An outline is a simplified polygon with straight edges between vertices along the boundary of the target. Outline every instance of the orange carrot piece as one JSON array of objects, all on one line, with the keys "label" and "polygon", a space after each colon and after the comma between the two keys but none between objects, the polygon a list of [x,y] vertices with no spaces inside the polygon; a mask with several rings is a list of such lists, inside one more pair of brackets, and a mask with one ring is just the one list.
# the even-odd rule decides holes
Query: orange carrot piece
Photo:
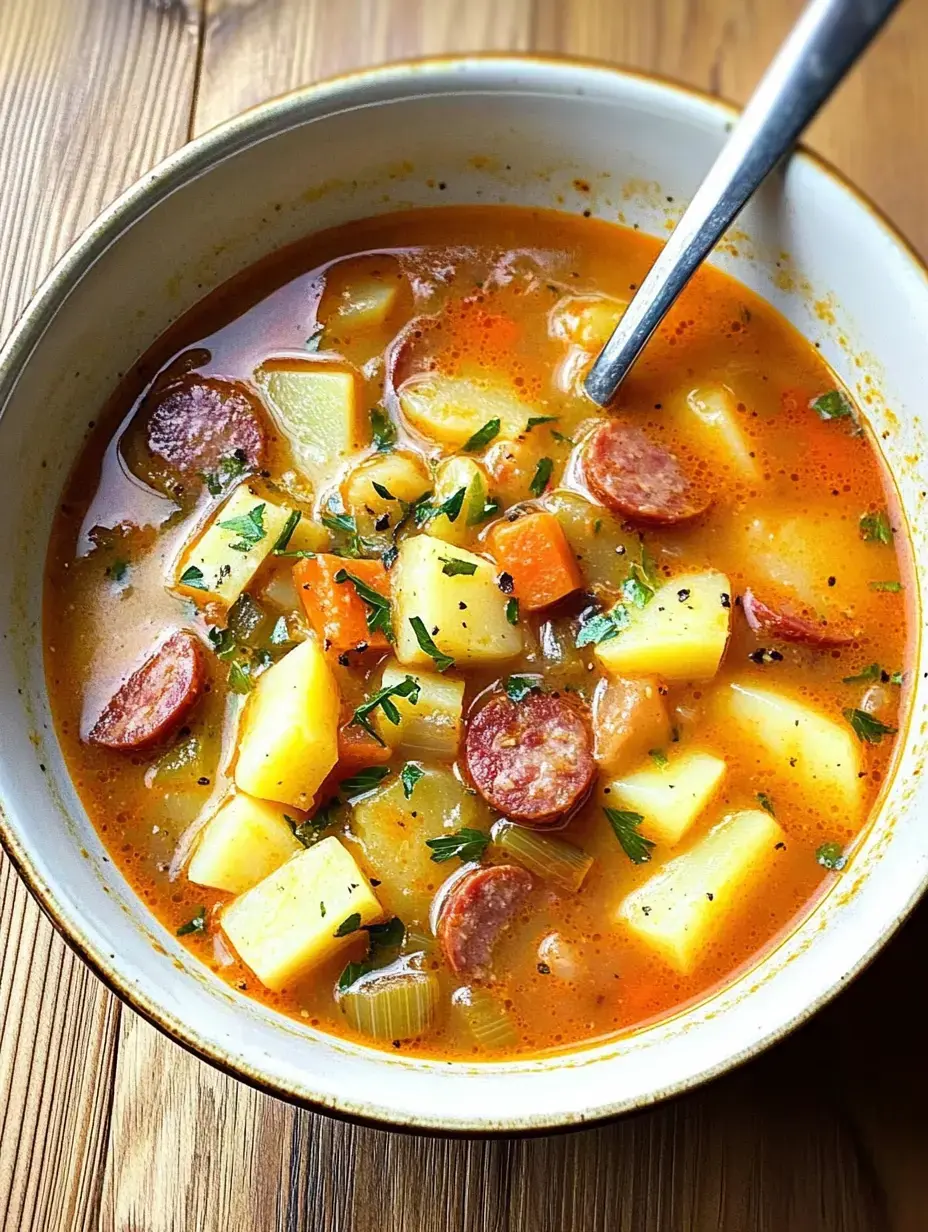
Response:
[{"label": "orange carrot piece", "polygon": [[308,619],[326,649],[340,653],[363,646],[375,650],[385,650],[390,645],[381,630],[371,634],[367,625],[368,607],[360,597],[352,581],[335,582],[336,573],[343,569],[386,597],[390,594],[389,578],[383,564],[376,560],[347,559],[329,554],[319,554],[300,561],[293,568],[294,581]]},{"label": "orange carrot piece", "polygon": [[510,574],[514,582],[514,592],[524,610],[535,610],[548,607],[583,585],[580,569],[557,519],[547,511],[529,513],[513,522],[500,522],[490,532],[489,547],[501,570]]}]

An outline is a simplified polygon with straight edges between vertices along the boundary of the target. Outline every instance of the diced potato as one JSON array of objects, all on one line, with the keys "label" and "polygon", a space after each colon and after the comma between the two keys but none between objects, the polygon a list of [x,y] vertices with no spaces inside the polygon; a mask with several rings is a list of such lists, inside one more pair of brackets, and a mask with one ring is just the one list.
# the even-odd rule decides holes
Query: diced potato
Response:
[{"label": "diced potato", "polygon": [[716,673],[728,643],[730,628],[730,582],[724,574],[710,569],[704,572],[680,574],[659,588],[646,607],[628,607],[629,624],[615,636],[596,645],[596,656],[604,669],[611,674],[632,676],[657,675],[672,681],[709,679]]},{"label": "diced potato", "polygon": [[760,469],[756,459],[751,456],[751,447],[739,424],[736,399],[728,387],[720,385],[691,389],[684,401],[686,422],[691,423],[695,419],[707,447],[728,459],[736,473],[746,479],[753,480],[760,478]]},{"label": "diced potato", "polygon": [[[361,520],[372,522],[384,514],[390,514],[392,524],[399,520],[401,513],[399,502],[413,503],[431,489],[430,477],[422,460],[414,454],[396,451],[376,454],[367,458],[351,471],[342,487],[342,495],[346,510],[358,519],[359,529],[366,533]],[[391,494],[392,500],[385,497],[374,488],[374,483]]]},{"label": "diced potato", "polygon": [[859,817],[863,802],[863,781],[858,777],[862,767],[860,745],[849,726],[824,714],[816,708],[781,691],[757,686],[747,682],[732,682],[719,690],[712,701],[712,714],[732,735],[769,759],[770,767],[783,783],[795,786],[797,794],[829,804],[836,803],[853,823]]},{"label": "diced potato", "polygon": [[382,786],[356,803],[352,813],[352,834],[362,849],[365,863],[382,883],[377,892],[387,912],[399,915],[407,925],[427,925],[432,897],[447,874],[447,866],[433,862],[426,841],[462,828],[488,830],[488,819],[482,806],[466,789],[450,770],[426,766],[407,800],[400,778],[393,776]]},{"label": "diced potato", "polygon": [[444,514],[431,520],[429,527],[430,534],[447,542],[460,545],[467,541],[474,527],[483,521],[488,494],[487,478],[481,466],[471,458],[456,456],[441,463],[437,469],[433,501],[437,505],[449,499],[462,487],[465,491],[461,512],[453,522]]},{"label": "diced potato", "polygon": [[319,645],[311,638],[293,649],[260,676],[245,708],[235,770],[235,783],[241,790],[259,798],[308,809],[315,794],[337,759],[337,735],[340,701],[336,680]]},{"label": "diced potato", "polygon": [[330,536],[326,528],[318,522],[304,513],[294,529],[287,544],[287,551],[297,551],[318,552],[323,551],[328,547]]},{"label": "diced potato", "polygon": [[638,535],[624,529],[620,521],[605,509],[566,489],[557,489],[545,498],[545,506],[557,518],[578,561],[588,585],[604,585],[615,586],[627,575],[627,561],[637,559],[639,548]]},{"label": "diced potato", "polygon": [[[494,567],[482,557],[425,534],[404,539],[392,572],[396,656],[400,663],[409,666],[433,666],[433,659],[419,644],[411,620],[419,616],[439,651],[462,665],[497,662],[512,658],[521,651],[522,637],[519,628],[510,624],[506,616],[506,597],[498,587]],[[442,571],[450,560],[464,561],[475,565],[475,573],[449,576]]]},{"label": "diced potato", "polygon": [[549,314],[549,331],[552,336],[572,343],[588,351],[597,352],[605,345],[628,306],[627,302],[599,295],[571,296],[560,299]]},{"label": "diced potato", "polygon": [[723,760],[710,754],[693,750],[674,755],[665,767],[651,759],[632,773],[611,781],[609,785],[610,804],[617,800],[621,807],[640,813],[644,818],[640,828],[645,837],[666,846],[677,845],[705,810],[717,792],[728,767]]},{"label": "diced potato", "polygon": [[429,754],[444,758],[454,759],[461,737],[464,682],[423,670],[409,673],[408,669],[393,663],[385,667],[381,683],[383,688],[396,686],[412,673],[419,686],[419,695],[415,706],[406,698],[393,698],[400,715],[400,724],[391,724],[379,708],[376,714],[376,729],[388,745],[412,755]]},{"label": "diced potato", "polygon": [[328,363],[313,363],[289,360],[265,364],[256,371],[255,377],[280,425],[293,444],[297,457],[321,467],[335,464],[368,443],[370,435],[369,421],[361,410],[355,373]]},{"label": "diced potato", "polygon": [[516,436],[523,432],[532,409],[519,398],[514,388],[499,379],[484,379],[479,376],[424,375],[413,377],[403,383],[399,391],[399,402],[404,416],[413,428],[430,439],[452,447],[460,447],[490,420],[500,419],[502,436]]},{"label": "diced potato", "polygon": [[239,793],[225,801],[203,829],[188,867],[189,881],[241,895],[303,849],[285,819],[281,807]]},{"label": "diced potato", "polygon": [[593,700],[594,755],[601,771],[614,774],[652,749],[663,748],[669,742],[671,733],[670,722],[657,678],[618,678],[602,679],[597,685]]},{"label": "diced potato", "polygon": [[704,957],[708,943],[729,923],[740,907],[761,890],[777,859],[776,845],[784,840],[785,835],[775,820],[763,810],[744,810],[727,816],[689,850],[672,860],[622,902],[616,916],[640,939],[658,951],[675,969],[685,974],[693,971]]},{"label": "diced potato", "polygon": [[[214,514],[207,528],[199,537],[184,548],[177,565],[175,584],[177,590],[198,602],[217,601],[230,606],[245,588],[273,548],[291,511],[260,496],[252,485],[244,482]],[[250,519],[245,531],[221,525],[241,518]]]},{"label": "diced potato", "polygon": [[357,913],[362,927],[381,921],[384,912],[368,881],[348,850],[333,836],[301,852],[233,902],[221,915],[222,926],[234,949],[267,988],[277,991],[328,959],[351,941],[351,934],[344,938],[336,935],[343,924]]},{"label": "diced potato", "polygon": [[536,472],[539,461],[551,451],[542,432],[533,432],[519,440],[498,438],[485,453],[484,462],[495,495],[505,507],[531,498],[531,484]]},{"label": "diced potato", "polygon": [[346,329],[367,330],[383,324],[397,303],[400,288],[396,278],[386,281],[371,276],[357,278],[342,291],[336,307],[326,318],[326,324],[334,326],[339,332]]}]

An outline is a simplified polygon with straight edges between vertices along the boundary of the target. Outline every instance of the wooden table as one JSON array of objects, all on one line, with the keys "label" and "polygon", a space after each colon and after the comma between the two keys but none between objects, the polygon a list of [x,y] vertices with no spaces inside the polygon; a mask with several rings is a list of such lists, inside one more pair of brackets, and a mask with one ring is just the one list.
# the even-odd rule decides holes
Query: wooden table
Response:
[{"label": "wooden table", "polygon": [[[710,1232],[863,1232],[928,1229],[928,1071],[922,1018],[928,909],[924,906],[857,984],[801,1032],[734,1074],[673,1103],[598,1130],[529,1141],[453,1142],[361,1129],[293,1109],[225,1077],[170,1043],[107,993],[53,933],[5,861],[0,858],[0,1227],[3,1232],[263,1232],[280,1229],[320,1232]],[[417,54],[480,49],[555,50],[649,68],[742,101],[800,7],[800,0],[0,0],[0,335],[7,333],[38,281],[85,224],[128,183],[190,137],[269,95],[354,67]],[[811,143],[860,183],[928,255],[928,165],[923,118],[928,114],[928,12],[924,0],[910,0],[813,129]]]}]

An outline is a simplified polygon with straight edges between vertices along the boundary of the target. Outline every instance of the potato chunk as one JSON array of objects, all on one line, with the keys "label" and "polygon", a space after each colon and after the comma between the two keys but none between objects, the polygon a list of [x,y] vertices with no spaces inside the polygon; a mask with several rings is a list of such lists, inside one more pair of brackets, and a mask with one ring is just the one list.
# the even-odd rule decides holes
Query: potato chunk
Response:
[{"label": "potato chunk", "polygon": [[426,925],[433,895],[447,874],[447,866],[433,862],[426,841],[462,828],[489,829],[484,809],[448,769],[425,767],[423,776],[417,781],[408,800],[399,777],[391,777],[385,784],[356,803],[352,815],[352,833],[361,846],[365,862],[382,883],[377,892],[387,912],[398,914],[408,924]]},{"label": "potato chunk", "polygon": [[[378,732],[388,745],[413,755],[429,754],[445,758],[454,758],[457,752],[463,724],[462,714],[465,685],[463,681],[451,679],[434,672],[420,670],[412,674],[420,688],[416,705],[411,705],[408,699],[397,697],[393,700],[400,717],[399,725],[391,724],[380,709],[376,712],[375,722]],[[386,665],[380,686],[385,688],[397,686],[410,674],[407,669],[394,663]]]},{"label": "potato chunk", "polygon": [[651,759],[639,769],[609,783],[611,801],[617,800],[622,807],[642,814],[641,832],[649,839],[667,846],[678,844],[714,797],[726,772],[726,762],[710,754],[693,750],[677,754],[663,766]]},{"label": "potato chunk", "polygon": [[433,519],[428,526],[430,534],[447,542],[460,545],[467,541],[473,527],[484,520],[488,491],[487,478],[481,466],[472,459],[461,456],[446,459],[437,469],[433,504],[438,505],[454,496],[462,487],[465,493],[460,514],[451,522],[445,513]]},{"label": "potato chunk", "polygon": [[213,516],[206,530],[182,550],[176,569],[176,590],[199,602],[216,601],[231,606],[245,588],[273,548],[291,512],[288,508],[266,501],[248,482],[239,486]]},{"label": "potato chunk", "polygon": [[334,837],[329,837],[294,857],[233,902],[222,914],[221,924],[234,949],[267,988],[277,991],[329,958],[351,940],[351,934],[341,938],[337,935],[342,926],[356,914],[362,927],[381,921],[384,912],[368,881],[348,850]]},{"label": "potato chunk", "polygon": [[640,939],[661,953],[668,963],[682,973],[692,972],[703,958],[707,944],[726,925],[748,898],[759,893],[777,858],[776,845],[784,840],[784,832],[769,814],[760,810],[745,810],[730,814],[683,854],[672,860],[622,902],[616,916]]},{"label": "potato chunk", "polygon": [[355,516],[361,534],[371,534],[375,521],[384,515],[389,515],[392,526],[402,517],[400,502],[413,503],[430,489],[431,481],[422,460],[413,454],[398,451],[376,454],[366,459],[351,471],[342,488],[342,496],[347,511]]},{"label": "potato chunk", "polygon": [[597,352],[605,345],[627,308],[627,302],[600,295],[568,296],[559,300],[549,314],[549,331],[552,336],[572,343],[588,351]]},{"label": "potato chunk", "polygon": [[321,467],[333,465],[368,443],[370,431],[367,419],[362,414],[358,399],[357,380],[353,372],[328,363],[313,363],[289,360],[267,363],[256,371],[255,377],[280,425],[293,444],[297,457]]},{"label": "potato chunk", "polygon": [[490,380],[479,377],[453,377],[442,375],[426,375],[410,378],[399,389],[399,403],[404,416],[414,429],[431,440],[453,447],[459,447],[490,420],[500,419],[502,436],[517,436],[524,431],[531,408],[520,399],[515,390],[500,379]]},{"label": "potato chunk", "polygon": [[245,708],[234,779],[238,787],[251,795],[307,809],[319,787],[336,762],[340,697],[336,680],[318,644],[311,639],[301,643],[260,676]]},{"label": "potato chunk", "polygon": [[368,330],[382,325],[395,307],[399,298],[400,286],[396,279],[386,281],[370,276],[357,278],[343,289],[336,307],[326,318],[326,325],[337,327],[341,332],[347,329]]},{"label": "potato chunk", "polygon": [[225,801],[203,829],[188,867],[189,881],[240,895],[274,871],[303,848],[285,819],[281,807],[242,794],[237,794]]},{"label": "potato chunk", "polygon": [[[396,656],[400,663],[409,666],[433,666],[433,658],[420,646],[411,622],[414,617],[420,618],[439,651],[463,665],[496,662],[511,658],[519,653],[522,643],[521,631],[506,619],[506,598],[498,587],[494,567],[480,556],[425,534],[406,539],[400,547],[398,560],[392,571]],[[446,563],[453,560],[475,565],[473,574],[446,575],[443,571]]]},{"label": "potato chunk", "polygon": [[795,789],[798,796],[840,806],[852,823],[859,819],[863,803],[863,781],[858,777],[862,767],[860,745],[848,726],[821,713],[817,708],[778,690],[761,687],[745,681],[731,683],[720,689],[713,700],[711,713],[732,733],[768,759],[771,769],[784,784]]},{"label": "potato chunk", "polygon": [[738,422],[738,412],[735,398],[728,386],[718,385],[691,389],[685,397],[685,417],[688,422],[695,420],[706,446],[729,461],[735,473],[749,480],[757,480],[760,476],[760,469],[756,459],[752,455],[751,447]]},{"label": "potato chunk", "polygon": [[709,679],[716,673],[727,645],[730,631],[730,582],[725,575],[712,569],[704,572],[678,575],[659,588],[646,607],[628,609],[628,625],[615,636],[596,645],[596,657],[609,674],[631,676],[656,675],[672,681]]}]

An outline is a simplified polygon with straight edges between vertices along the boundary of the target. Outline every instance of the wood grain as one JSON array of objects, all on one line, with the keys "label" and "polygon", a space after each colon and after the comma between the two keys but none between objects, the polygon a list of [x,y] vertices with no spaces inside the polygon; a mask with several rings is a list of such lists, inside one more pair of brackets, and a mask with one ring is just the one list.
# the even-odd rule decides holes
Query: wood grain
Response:
[{"label": "wood grain", "polygon": [[[0,5],[0,336],[6,334],[33,289],[76,235],[120,190],[187,136],[196,62],[198,13],[136,0],[33,0]],[[5,861],[0,856],[0,1227],[6,1232],[54,1231],[93,1228],[100,1192],[119,1017],[118,1005],[55,935]]]},{"label": "wood grain", "polygon": [[[917,1232],[925,1227],[928,1069],[921,1056],[919,987],[910,979],[928,942],[928,910],[923,909],[866,976],[814,1022],[762,1058],[700,1092],[608,1127],[546,1139],[455,1142],[357,1128],[285,1106],[234,1082],[179,1050],[126,1009],[121,1014],[59,944],[4,866],[0,885],[0,1230],[100,1229],[104,1232],[298,1232],[685,1232]],[[165,0],[0,0],[0,331],[8,328],[32,286],[75,231],[124,183],[181,140],[273,94],[324,76],[405,56],[477,49],[563,51],[652,69],[741,101],[801,6],[796,0],[410,0],[201,0],[201,5]],[[859,182],[928,252],[928,161],[912,156],[928,106],[928,13],[910,2],[815,125],[811,142]]]}]

